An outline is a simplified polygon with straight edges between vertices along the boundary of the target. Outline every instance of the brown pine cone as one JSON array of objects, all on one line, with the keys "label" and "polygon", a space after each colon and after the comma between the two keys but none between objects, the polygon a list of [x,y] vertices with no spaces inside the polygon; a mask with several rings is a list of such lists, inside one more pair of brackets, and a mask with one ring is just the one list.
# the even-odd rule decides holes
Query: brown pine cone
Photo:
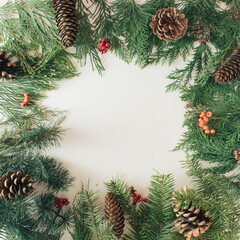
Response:
[{"label": "brown pine cone", "polygon": [[20,196],[24,197],[29,194],[33,192],[33,190],[34,190],[32,186],[34,182],[33,180],[29,180],[31,179],[30,175],[25,175],[20,171],[16,171],[14,172],[8,172],[6,175],[1,178],[0,179],[0,191],[1,197],[2,197],[8,200],[14,199],[17,195]]},{"label": "brown pine cone", "polygon": [[184,235],[187,239],[191,239],[192,236],[197,237],[205,232],[212,224],[209,217],[210,212],[205,211],[200,208],[197,209],[196,207],[190,205],[189,208],[185,208],[180,210],[180,211],[175,209],[175,213],[178,218],[175,222],[175,227],[180,228],[179,233]]},{"label": "brown pine cone", "polygon": [[[197,237],[204,233],[204,232],[208,230],[212,223],[210,220],[210,213],[209,211],[207,212],[200,207],[201,208],[196,208],[191,202],[188,207],[185,207],[181,206],[178,200],[175,195],[173,203],[176,207],[175,206],[174,211],[176,214],[177,218],[175,221],[175,226],[179,229],[179,233],[184,235],[187,239],[188,240],[192,239],[192,237]],[[182,199],[186,198],[186,195],[188,195],[189,188],[186,187],[182,190],[177,191],[177,194],[181,196],[181,200]]]},{"label": "brown pine cone", "polygon": [[218,70],[215,75],[215,80],[219,83],[231,82],[240,77],[240,44],[233,52],[222,64]]},{"label": "brown pine cone", "polygon": [[55,16],[57,24],[58,29],[60,34],[62,43],[67,47],[71,47],[74,43],[76,39],[77,35],[77,21],[75,5],[75,1],[73,0],[53,0],[53,7],[55,11]]},{"label": "brown pine cone", "polygon": [[238,161],[237,164],[240,165],[240,150],[236,151],[235,152],[235,159]]},{"label": "brown pine cone", "polygon": [[188,26],[188,19],[186,19],[184,14],[181,13],[179,9],[173,7],[166,8],[164,8],[160,10],[158,10],[156,14],[152,17],[152,21],[149,26],[153,29],[153,33],[158,36],[158,38],[162,39],[166,41],[169,41],[181,39],[185,34],[187,30]]},{"label": "brown pine cone", "polygon": [[6,51],[0,51],[0,81],[2,81],[13,80],[13,79],[16,75],[15,68],[15,64],[10,61],[9,57],[6,53]]},{"label": "brown pine cone", "polygon": [[119,240],[122,235],[124,231],[124,223],[125,219],[124,217],[124,213],[118,200],[114,196],[113,194],[109,193],[107,193],[105,199],[105,213],[106,217],[110,222],[113,226],[113,230],[115,231],[115,235]]}]

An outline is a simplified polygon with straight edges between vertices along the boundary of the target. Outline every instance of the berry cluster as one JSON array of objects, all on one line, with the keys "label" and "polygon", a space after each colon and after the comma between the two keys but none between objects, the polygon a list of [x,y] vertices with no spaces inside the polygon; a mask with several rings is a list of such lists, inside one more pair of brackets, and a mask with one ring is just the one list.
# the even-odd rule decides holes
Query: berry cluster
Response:
[{"label": "berry cluster", "polygon": [[21,104],[22,107],[25,107],[29,102],[29,93],[24,93],[24,100]]},{"label": "berry cluster", "polygon": [[209,27],[208,26],[208,32],[206,31],[204,30],[203,26],[200,25],[198,21],[197,24],[195,27],[195,28],[192,33],[193,33],[193,35],[198,37],[199,36],[201,35],[202,38],[199,41],[200,44],[207,43],[209,43],[211,41],[208,33],[209,31],[209,33],[211,32],[211,28]]},{"label": "berry cluster", "polygon": [[110,48],[110,42],[107,40],[109,39],[103,38],[102,39],[99,43],[99,49],[102,53],[103,54],[107,53],[107,52]]},{"label": "berry cluster", "polygon": [[142,201],[147,202],[148,202],[148,199],[146,198],[141,198],[143,197],[139,194],[136,194],[136,191],[132,185],[131,187],[131,195],[133,198],[133,204],[136,204],[138,202],[144,202]]},{"label": "berry cluster", "polygon": [[65,204],[65,206],[69,205],[69,203],[68,199],[64,198],[56,198],[55,201],[55,206],[56,208],[60,208],[64,206]]},{"label": "berry cluster", "polygon": [[199,125],[204,131],[205,129],[205,133],[208,134],[214,134],[215,132],[215,130],[213,129],[209,130],[209,126],[207,126],[207,124],[209,120],[210,116],[211,118],[213,114],[211,113],[213,112],[206,112],[208,113],[202,112],[201,111],[200,118],[198,119],[199,123]]},{"label": "berry cluster", "polygon": [[230,11],[231,15],[230,13],[230,18],[235,19],[240,19],[240,10],[236,9],[234,13],[231,9]]}]

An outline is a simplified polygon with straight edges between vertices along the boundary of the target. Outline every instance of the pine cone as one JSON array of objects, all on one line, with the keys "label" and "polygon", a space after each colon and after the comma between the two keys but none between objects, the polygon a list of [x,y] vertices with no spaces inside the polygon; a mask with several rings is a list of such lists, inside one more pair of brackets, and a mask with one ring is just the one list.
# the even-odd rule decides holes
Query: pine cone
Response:
[{"label": "pine cone", "polygon": [[185,34],[187,30],[188,26],[188,19],[186,19],[184,14],[181,13],[179,9],[173,7],[169,7],[168,9],[164,8],[160,10],[158,10],[156,14],[152,17],[152,21],[149,26],[153,29],[153,33],[158,36],[158,38],[168,41],[181,39]]},{"label": "pine cone", "polygon": [[238,161],[237,164],[240,165],[240,150],[236,151],[235,152],[235,159]]},{"label": "pine cone", "polygon": [[222,64],[218,70],[215,75],[215,79],[218,83],[231,82],[240,77],[240,44],[233,52]]},{"label": "pine cone", "polygon": [[30,175],[25,175],[20,171],[16,171],[14,172],[9,172],[6,174],[7,175],[0,178],[0,191],[1,197],[2,197],[8,200],[14,199],[16,196],[16,195],[24,197],[34,191],[32,186],[34,182],[33,180],[30,180]]},{"label": "pine cone", "polygon": [[[182,234],[189,240],[193,237],[197,237],[201,234],[202,234],[207,230],[208,230],[212,223],[209,216],[211,212],[207,212],[201,208],[197,208],[190,203],[188,207],[183,208],[181,205],[180,207],[178,201],[175,197],[175,199],[173,203],[178,206],[173,210],[176,214],[177,218],[177,220],[175,220],[175,227],[180,228],[179,233]],[[183,193],[181,190],[177,192],[182,195],[181,199],[188,195],[188,188],[185,188]]]},{"label": "pine cone", "polygon": [[6,55],[6,51],[0,51],[0,81],[14,80],[12,79],[16,76],[15,69],[15,64],[11,63],[11,62],[8,55]]},{"label": "pine cone", "polygon": [[119,240],[122,235],[124,231],[124,223],[125,219],[124,217],[124,213],[117,198],[115,198],[113,194],[109,193],[108,192],[105,198],[105,213],[106,217],[110,222],[113,226],[113,230],[115,231],[115,235]]},{"label": "pine cone", "polygon": [[53,0],[53,7],[55,11],[55,16],[58,28],[61,38],[62,43],[67,47],[71,47],[74,43],[76,39],[77,35],[77,21],[75,5],[75,1],[73,0]]}]

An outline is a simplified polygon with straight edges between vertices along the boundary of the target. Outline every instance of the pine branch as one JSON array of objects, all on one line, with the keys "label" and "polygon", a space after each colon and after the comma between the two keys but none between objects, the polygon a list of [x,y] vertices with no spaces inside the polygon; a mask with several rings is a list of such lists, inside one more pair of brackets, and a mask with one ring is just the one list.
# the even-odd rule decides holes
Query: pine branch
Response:
[{"label": "pine branch", "polygon": [[94,38],[94,34],[93,27],[88,18],[88,16],[92,14],[88,8],[89,7],[85,6],[82,0],[78,0],[76,1],[77,9],[77,14],[78,32],[77,39],[74,45],[76,48],[76,56],[79,60],[81,65],[82,66],[86,64],[87,57],[89,56],[93,71],[95,67],[100,75],[101,73],[102,75],[102,71],[104,71],[104,67],[103,66],[100,58],[98,54],[97,43]]},{"label": "pine branch", "polygon": [[42,54],[46,56],[51,53],[52,49],[61,48],[61,44],[58,40],[58,35],[57,31],[53,12],[51,4],[51,1],[40,0],[40,1],[35,0],[31,0],[21,1],[18,0],[14,1],[10,1],[5,5],[0,8],[0,31],[3,38],[4,48],[8,51],[12,51],[17,57],[20,61],[21,65],[24,69],[30,73],[34,73],[34,70],[29,63],[29,61],[33,61],[32,57],[26,52],[30,50],[38,51],[41,46],[42,50]]},{"label": "pine branch", "polygon": [[91,7],[95,8],[91,17],[93,19],[94,35],[95,39],[101,40],[102,38],[106,38],[110,41],[111,45],[111,50],[113,50],[117,56],[126,62],[129,62],[127,50],[123,40],[121,40],[115,32],[114,30],[114,26],[115,22],[112,15],[112,10],[109,4],[104,0],[92,0],[93,5]]}]

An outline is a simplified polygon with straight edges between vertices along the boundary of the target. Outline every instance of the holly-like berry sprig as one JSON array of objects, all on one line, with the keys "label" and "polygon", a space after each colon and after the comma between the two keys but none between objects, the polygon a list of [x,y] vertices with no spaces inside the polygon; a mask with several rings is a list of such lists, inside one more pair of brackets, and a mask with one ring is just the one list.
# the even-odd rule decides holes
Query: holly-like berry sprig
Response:
[{"label": "holly-like berry sprig", "polygon": [[99,43],[99,48],[98,46],[99,50],[103,53],[102,54],[108,53],[106,52],[110,49],[110,45],[111,45],[108,39],[104,38],[102,38],[102,39]]},{"label": "holly-like berry sprig", "polygon": [[207,124],[209,120],[210,117],[212,117],[213,113],[209,111],[210,112],[204,113],[206,112],[201,112],[200,116],[199,116],[200,118],[198,119],[199,123],[199,126],[204,130],[206,134],[214,134],[216,132],[215,129],[211,129],[210,131],[209,126],[207,126]]},{"label": "holly-like berry sprig", "polygon": [[132,185],[131,187],[131,196],[133,199],[133,203],[134,205],[139,202],[148,202],[148,199],[147,198],[143,198],[140,194],[136,194],[136,191]]},{"label": "holly-like berry sprig", "polygon": [[70,202],[69,202],[67,198],[55,198],[55,207],[58,208],[62,208],[64,206],[68,206]]}]

